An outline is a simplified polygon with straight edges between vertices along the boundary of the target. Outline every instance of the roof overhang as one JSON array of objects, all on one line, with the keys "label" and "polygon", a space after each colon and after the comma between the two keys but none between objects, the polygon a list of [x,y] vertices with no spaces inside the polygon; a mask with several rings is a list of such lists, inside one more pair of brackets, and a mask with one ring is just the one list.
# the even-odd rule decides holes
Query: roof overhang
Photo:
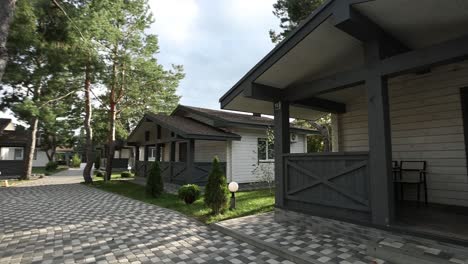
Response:
[{"label": "roof overhang", "polygon": [[172,132],[174,132],[177,136],[177,138],[187,139],[210,140],[222,141],[231,140],[239,140],[242,138],[238,135],[233,133],[226,132],[221,135],[196,134],[194,134],[180,129],[176,126],[170,125],[155,118],[149,114],[145,114],[135,128],[130,134],[127,139],[127,144],[133,146],[137,145],[139,142],[138,132],[143,129],[146,130],[151,128],[147,125],[151,123],[154,130],[158,124],[163,128],[167,129]]},{"label": "roof overhang", "polygon": [[[283,100],[290,101],[290,117],[314,120],[326,113],[341,113],[346,111],[346,99],[340,96],[333,96],[331,93],[339,89],[363,84],[370,70],[378,71],[384,76],[392,77],[400,74],[419,71],[428,67],[457,60],[465,59],[468,55],[468,1],[416,0],[329,0],[315,11],[286,39],[277,46],[256,65],[220,99],[221,108],[225,109],[269,114],[273,114],[273,102]],[[371,69],[366,64],[365,48],[371,43],[377,41],[380,46],[380,63]]]}]

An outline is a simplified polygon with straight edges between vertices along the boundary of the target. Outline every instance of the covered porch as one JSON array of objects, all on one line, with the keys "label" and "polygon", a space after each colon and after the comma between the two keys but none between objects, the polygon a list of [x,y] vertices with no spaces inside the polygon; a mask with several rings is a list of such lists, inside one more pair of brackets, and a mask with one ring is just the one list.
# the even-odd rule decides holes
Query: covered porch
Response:
[{"label": "covered porch", "polygon": [[[466,95],[462,88],[468,86],[468,31],[464,25],[468,22],[468,9],[455,2],[446,3],[442,6],[436,1],[396,1],[329,1],[316,11],[293,33],[262,60],[220,99],[222,108],[272,114],[275,118],[275,140],[276,207],[378,227],[453,238],[468,242],[468,237],[464,231],[468,229],[468,224],[448,225],[456,219],[465,219],[468,206],[468,179],[466,165],[467,114]],[[290,118],[314,120],[327,113],[332,113],[333,153],[290,154],[288,122]],[[396,200],[392,161],[427,161],[428,206],[416,205],[417,211],[410,209],[407,202]],[[408,186],[405,200],[414,201],[416,194],[415,188]],[[438,30],[427,31],[427,25],[434,25]],[[442,207],[451,207],[446,210],[435,210]]]},{"label": "covered porch", "polygon": [[241,137],[235,134],[214,129],[211,127],[191,119],[177,116],[170,116],[151,114],[146,114],[137,127],[128,138],[128,145],[134,146],[133,168],[137,176],[146,178],[154,162],[159,162],[163,179],[167,182],[180,185],[185,184],[193,184],[204,185],[207,183],[208,175],[211,170],[213,158],[217,156],[225,173],[227,166],[228,142],[232,140],[239,140]]}]

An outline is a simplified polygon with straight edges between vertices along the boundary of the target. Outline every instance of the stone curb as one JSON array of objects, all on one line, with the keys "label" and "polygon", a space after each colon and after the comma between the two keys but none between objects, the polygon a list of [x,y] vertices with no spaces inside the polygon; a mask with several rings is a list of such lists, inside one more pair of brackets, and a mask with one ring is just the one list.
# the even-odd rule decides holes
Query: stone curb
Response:
[{"label": "stone curb", "polygon": [[232,237],[250,244],[258,248],[269,252],[270,253],[278,256],[298,264],[324,264],[317,260],[297,255],[294,254],[288,250],[275,245],[272,243],[266,242],[262,240],[255,238],[249,236],[231,229],[227,228],[222,225],[218,223],[213,223],[208,226],[213,229]]},{"label": "stone curb", "polygon": [[456,264],[453,262],[448,261],[440,258],[430,256],[418,251],[415,247],[411,249],[399,249],[383,245],[376,244],[372,245],[368,245],[367,250],[367,254],[393,263],[404,264]]}]

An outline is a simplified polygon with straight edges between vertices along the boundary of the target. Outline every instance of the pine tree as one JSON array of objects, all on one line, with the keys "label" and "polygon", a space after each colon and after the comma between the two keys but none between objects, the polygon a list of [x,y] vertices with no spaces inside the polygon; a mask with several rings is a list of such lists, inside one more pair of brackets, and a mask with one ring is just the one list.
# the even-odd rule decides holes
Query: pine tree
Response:
[{"label": "pine tree", "polygon": [[150,172],[148,176],[146,188],[148,194],[152,196],[157,198],[158,197],[163,193],[164,189],[164,185],[161,173],[159,162],[155,161],[157,162],[154,162],[151,168]]},{"label": "pine tree", "polygon": [[217,157],[214,157],[212,164],[212,168],[209,175],[207,184],[205,187],[205,197],[204,201],[207,206],[212,209],[213,214],[218,214],[223,212],[227,207],[229,194],[226,177],[223,172],[220,165]]}]

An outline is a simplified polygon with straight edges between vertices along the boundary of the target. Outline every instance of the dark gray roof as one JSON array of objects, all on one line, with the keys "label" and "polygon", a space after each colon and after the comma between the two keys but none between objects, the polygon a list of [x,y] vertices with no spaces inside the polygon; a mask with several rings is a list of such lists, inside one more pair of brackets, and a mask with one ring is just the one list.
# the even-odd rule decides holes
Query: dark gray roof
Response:
[{"label": "dark gray roof", "polygon": [[225,131],[221,129],[199,122],[193,119],[187,117],[177,116],[172,115],[170,116],[162,114],[147,113],[145,117],[166,128],[186,138],[197,138],[201,139],[205,138],[214,139],[240,139],[239,135]]},{"label": "dark gray roof", "polygon": [[[274,119],[262,116],[255,116],[252,114],[246,114],[238,113],[222,110],[216,110],[190,106],[180,105],[174,111],[172,115],[177,115],[178,111],[184,111],[201,114],[206,117],[216,121],[220,121],[226,123],[245,125],[261,126],[270,127],[274,126]],[[295,132],[299,132],[307,134],[314,134],[318,133],[315,129],[306,129],[301,127],[295,126],[291,123],[291,129]]]},{"label": "dark gray roof", "polygon": [[272,118],[265,117],[261,116],[255,116],[251,114],[244,114],[231,112],[222,110],[218,110],[202,108],[190,106],[180,105],[178,109],[186,109],[190,111],[198,112],[209,116],[215,119],[222,120],[228,122],[241,123],[248,124],[261,125],[272,126],[274,121]]}]

